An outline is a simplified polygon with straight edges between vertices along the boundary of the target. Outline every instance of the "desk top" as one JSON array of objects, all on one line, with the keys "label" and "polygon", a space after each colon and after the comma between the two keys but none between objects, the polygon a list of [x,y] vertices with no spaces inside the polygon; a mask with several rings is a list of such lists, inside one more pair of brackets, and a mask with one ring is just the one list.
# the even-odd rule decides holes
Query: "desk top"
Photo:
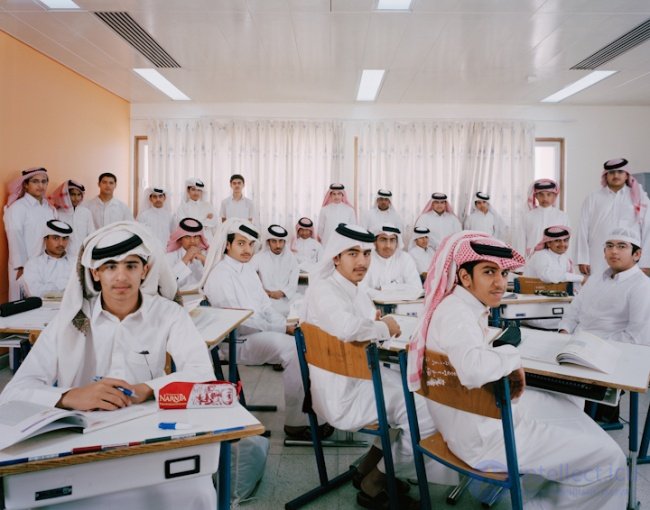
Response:
[{"label": "desk top", "polygon": [[42,331],[54,317],[60,308],[60,302],[56,301],[44,301],[42,307],[6,317],[0,317],[0,331],[5,332],[22,332],[27,333],[31,331]]},{"label": "desk top", "polygon": [[189,312],[192,319],[195,325],[199,331],[204,341],[210,346],[218,344],[231,332],[238,327],[248,318],[254,313],[250,310],[240,309],[216,308],[200,306],[193,309]]},{"label": "desk top", "polygon": [[393,290],[389,289],[390,290],[370,291],[369,294],[375,304],[384,305],[422,303],[424,299],[423,295],[425,291],[421,288],[419,292],[413,289],[397,289]]},{"label": "desk top", "polygon": [[524,370],[528,372],[597,385],[643,393],[647,391],[650,380],[650,346],[640,345],[617,342],[616,346],[620,349],[621,355],[616,372],[609,374],[573,364],[558,364],[554,357],[569,340],[570,336],[549,331],[535,330],[521,327],[522,341],[518,348],[521,353]]},{"label": "desk top", "polygon": [[532,294],[519,294],[511,293],[513,294],[508,294],[503,297],[500,303],[501,306],[506,305],[526,304],[541,303],[569,303],[573,300],[573,296],[557,297]]},{"label": "desk top", "polygon": [[[238,403],[233,408],[222,408],[178,410],[159,410],[155,413],[144,417],[86,434],[65,430],[56,431],[31,438],[0,451],[0,477],[10,475],[102,460],[137,455],[139,454],[236,439],[263,433],[264,428],[257,419]],[[162,422],[180,422],[192,424],[193,428],[189,430],[160,430],[157,423]],[[150,402],[142,405],[158,406],[156,402]]]}]

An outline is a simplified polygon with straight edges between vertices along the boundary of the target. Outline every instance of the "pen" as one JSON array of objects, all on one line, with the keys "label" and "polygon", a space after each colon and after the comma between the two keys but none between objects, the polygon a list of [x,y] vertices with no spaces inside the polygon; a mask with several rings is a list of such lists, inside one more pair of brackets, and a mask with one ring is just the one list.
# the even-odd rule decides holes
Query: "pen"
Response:
[{"label": "pen", "polygon": [[[131,390],[127,388],[125,388],[121,386],[115,386],[116,389],[120,391],[125,395],[129,397],[137,398],[137,395]],[[93,382],[97,382],[103,379],[103,377],[101,376],[97,376],[93,377]]]},{"label": "pen", "polygon": [[193,427],[192,425],[187,423],[173,422],[160,422],[157,426],[161,429],[170,430],[185,430],[190,429]]}]

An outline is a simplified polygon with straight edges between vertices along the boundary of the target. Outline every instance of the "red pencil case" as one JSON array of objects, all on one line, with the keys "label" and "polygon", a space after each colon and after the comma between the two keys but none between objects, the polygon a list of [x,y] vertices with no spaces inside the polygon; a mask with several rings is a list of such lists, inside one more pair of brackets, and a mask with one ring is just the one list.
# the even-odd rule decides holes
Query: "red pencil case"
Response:
[{"label": "red pencil case", "polygon": [[236,386],[230,382],[224,381],[210,381],[202,383],[182,382],[173,382],[169,383],[160,389],[158,397],[159,409],[186,409],[214,407],[230,407],[234,406],[239,394],[241,382]]}]

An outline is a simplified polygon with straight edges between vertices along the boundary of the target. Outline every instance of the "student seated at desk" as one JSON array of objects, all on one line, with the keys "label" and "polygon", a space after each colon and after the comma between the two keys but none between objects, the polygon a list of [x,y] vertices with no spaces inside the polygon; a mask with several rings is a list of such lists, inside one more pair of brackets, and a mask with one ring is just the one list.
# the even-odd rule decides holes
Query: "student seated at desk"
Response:
[{"label": "student seated at desk", "polygon": [[299,270],[297,260],[286,246],[286,240],[288,236],[288,231],[280,225],[273,224],[268,227],[263,244],[262,250],[255,255],[251,262],[252,267],[258,274],[263,285],[264,290],[271,300],[272,306],[286,318],[289,313],[291,300],[296,296],[298,284]]},{"label": "student seated at desk", "polygon": [[[65,291],[60,312],[46,328],[17,372],[0,396],[0,402],[19,400],[70,409],[110,411],[155,398],[159,389],[170,381],[206,381],[215,378],[206,346],[186,311],[172,299],[176,296],[176,283],[157,241],[153,239],[145,228],[134,222],[119,222],[100,229],[86,239],[79,255],[80,272],[77,278],[71,278]],[[204,477],[81,500],[77,503],[88,508],[147,508],[154,500],[157,508],[187,508],[200,509],[216,507],[216,495],[210,479]],[[167,351],[172,356],[178,371],[166,376],[164,371]],[[129,397],[117,387],[131,390],[134,394]]]},{"label": "student seated at desk", "polygon": [[[259,237],[259,233],[253,225],[245,220],[233,218],[224,223],[209,251],[204,274],[199,285],[212,306],[249,309],[255,313],[238,328],[242,342],[237,347],[237,363],[259,365],[268,363],[282,366],[285,403],[285,433],[290,437],[309,440],[310,436],[307,424],[307,415],[301,411],[304,396],[295,342],[292,336],[295,327],[286,325],[286,318],[275,310],[250,262],[256,249]],[[328,429],[327,433],[332,434],[333,430]]]},{"label": "student seated at desk", "polygon": [[40,253],[35,257],[30,258],[26,263],[22,279],[23,295],[30,296],[43,297],[48,294],[61,296],[72,274],[74,262],[73,256],[67,253],[68,242],[73,232],[71,225],[59,220],[50,220],[44,225],[43,234],[43,240]]},{"label": "student seated at desk", "polygon": [[296,227],[296,235],[291,244],[291,250],[295,255],[298,262],[300,271],[309,273],[320,260],[322,256],[322,252],[323,248],[316,238],[316,235],[313,222],[310,218],[303,217],[298,220]]},{"label": "student seated at desk", "polygon": [[[315,272],[306,297],[306,305],[300,321],[313,324],[344,341],[382,340],[400,334],[399,324],[390,316],[379,321],[373,302],[359,285],[371,265],[371,249],[376,236],[359,226],[341,224],[331,235],[321,263]],[[315,412],[341,430],[357,430],[377,419],[373,385],[370,380],[357,380],[330,373],[316,367],[310,367],[312,405]],[[396,467],[413,469],[411,440],[400,376],[397,371],[381,367],[381,372],[389,426],[401,430],[393,446],[393,456]],[[380,502],[386,499],[386,479],[380,443],[376,442],[357,469],[363,477],[354,484],[361,489],[357,502],[367,508],[381,508]],[[450,470],[432,461],[426,462],[429,481],[441,483],[454,483],[457,477]],[[425,419],[419,423],[423,436],[435,432],[433,421]],[[417,503],[403,494],[400,498],[403,509]],[[424,409],[424,400],[416,396],[416,405]],[[398,492],[406,492],[408,485],[399,483]]]},{"label": "student seated at desk", "polygon": [[420,276],[421,281],[424,282],[426,278],[430,265],[436,251],[428,245],[430,230],[426,227],[416,226],[413,230],[413,235],[410,242],[410,246],[408,252],[415,261],[417,270]]},{"label": "student seated at desk", "polygon": [[401,231],[395,225],[383,225],[377,232],[373,232],[376,236],[374,244],[374,249],[371,256],[372,262],[361,284],[371,297],[379,290],[417,289],[421,290],[422,286],[415,262],[411,256],[403,250]]},{"label": "student seated at desk", "polygon": [[177,283],[180,290],[189,290],[197,288],[203,274],[206,257],[206,251],[209,247],[205,237],[202,223],[194,218],[183,218],[175,230],[169,237],[167,243],[167,259],[177,279]]},{"label": "student seated at desk", "polygon": [[[436,254],[426,288],[425,311],[420,330],[413,335],[409,347],[408,374],[409,387],[413,392],[419,388],[425,348],[447,354],[463,386],[477,388],[506,376],[511,380],[513,403],[512,407],[520,474],[527,474],[522,479],[526,507],[556,509],[623,509],[627,500],[627,475],[626,458],[617,443],[582,411],[584,400],[548,392],[525,388],[525,377],[519,353],[514,346],[491,347],[487,325],[489,309],[498,305],[505,291],[508,271],[524,265],[524,258],[503,242],[481,233],[465,232],[447,238]],[[428,400],[429,411],[451,451],[470,466],[478,469],[500,463],[505,471],[506,463],[501,421],[467,413]]]}]

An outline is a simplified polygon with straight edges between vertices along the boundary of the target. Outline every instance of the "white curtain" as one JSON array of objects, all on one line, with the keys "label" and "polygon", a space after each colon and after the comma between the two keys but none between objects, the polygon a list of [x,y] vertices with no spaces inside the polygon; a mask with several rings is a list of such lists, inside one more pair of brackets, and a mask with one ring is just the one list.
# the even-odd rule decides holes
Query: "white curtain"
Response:
[{"label": "white curtain", "polygon": [[308,216],[315,220],[320,208],[324,192],[330,183],[340,178],[343,159],[343,124],[339,121],[300,121],[194,119],[190,120],[158,120],[149,122],[148,138],[149,144],[149,171],[140,186],[159,184],[172,190],[172,210],[176,209],[182,198],[185,178],[198,177],[206,183],[205,200],[211,201],[218,212],[221,200],[230,195],[229,179],[232,174],[242,174],[246,180],[244,194],[255,202],[261,225],[279,223],[291,231],[299,217]]},{"label": "white curtain", "polygon": [[393,191],[393,203],[407,225],[412,226],[433,192],[443,192],[447,194],[457,216],[463,222],[471,209],[475,191],[483,191],[490,194],[492,207],[499,213],[510,227],[510,233],[522,229],[522,216],[526,209],[526,189],[534,177],[534,127],[532,123],[520,121],[369,121],[363,126],[359,141],[359,201],[361,213],[371,207],[377,188],[387,188]]}]

